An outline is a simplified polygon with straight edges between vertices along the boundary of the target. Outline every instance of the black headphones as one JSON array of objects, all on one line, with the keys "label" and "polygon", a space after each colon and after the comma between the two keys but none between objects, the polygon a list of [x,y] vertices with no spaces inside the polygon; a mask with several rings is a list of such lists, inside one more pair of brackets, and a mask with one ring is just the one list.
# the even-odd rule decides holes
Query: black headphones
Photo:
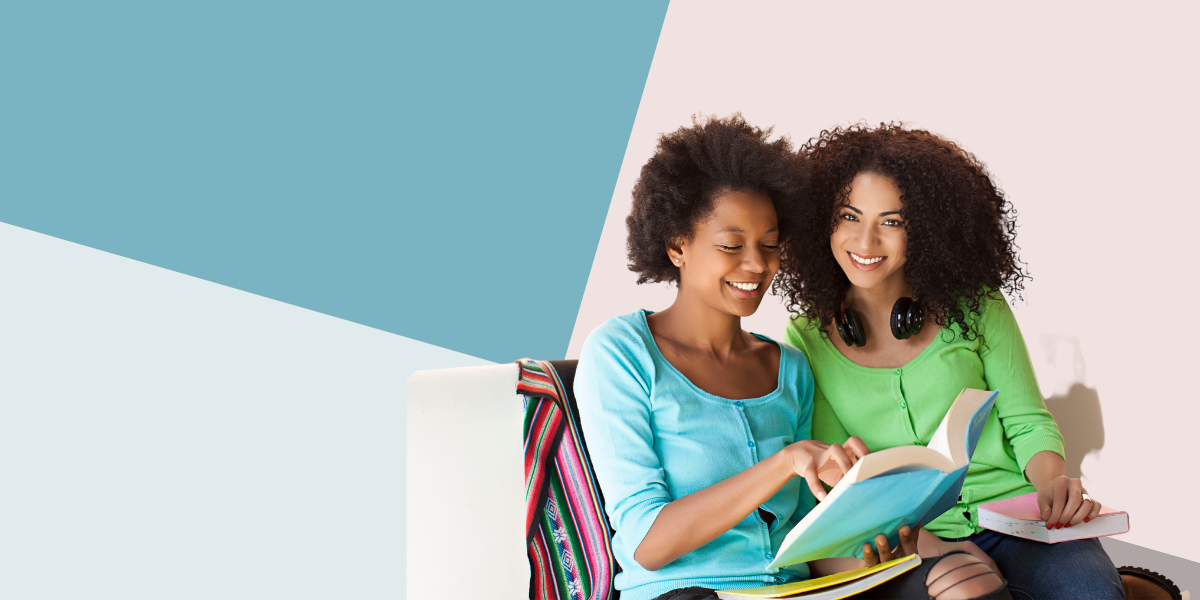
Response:
[{"label": "black headphones", "polygon": [[[889,321],[892,335],[899,340],[907,339],[921,330],[924,320],[924,311],[919,302],[907,297],[901,297],[894,304]],[[841,338],[847,346],[865,346],[866,338],[861,321],[853,307],[848,307],[834,316],[834,324]]]}]

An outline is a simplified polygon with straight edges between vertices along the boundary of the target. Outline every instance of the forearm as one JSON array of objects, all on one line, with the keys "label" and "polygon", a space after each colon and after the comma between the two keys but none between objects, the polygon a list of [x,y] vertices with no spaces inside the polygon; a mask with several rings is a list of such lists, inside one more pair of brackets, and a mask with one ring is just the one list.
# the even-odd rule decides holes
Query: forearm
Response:
[{"label": "forearm", "polygon": [[1051,451],[1040,451],[1029,460],[1025,469],[1025,474],[1030,483],[1040,492],[1056,478],[1065,475],[1065,461],[1058,453]]},{"label": "forearm", "polygon": [[746,470],[725,480],[673,501],[664,506],[635,552],[634,558],[642,567],[653,571],[704,545],[726,532],[778,492],[794,475],[793,467],[783,452],[778,452]]}]

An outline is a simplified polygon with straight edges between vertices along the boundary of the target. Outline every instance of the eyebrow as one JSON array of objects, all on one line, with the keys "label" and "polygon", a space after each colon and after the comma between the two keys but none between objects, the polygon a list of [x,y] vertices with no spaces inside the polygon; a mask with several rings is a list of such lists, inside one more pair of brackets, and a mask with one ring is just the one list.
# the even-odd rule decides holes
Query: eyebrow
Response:
[{"label": "eyebrow", "polygon": [[[862,215],[863,211],[851,205],[847,204],[842,206],[851,210],[860,215]],[[887,211],[879,213],[879,216],[885,216],[895,214],[900,214],[901,211]]]},{"label": "eyebrow", "polygon": [[[737,227],[729,226],[731,227],[726,227],[718,231],[718,233],[723,233],[727,232],[734,233],[739,233],[744,234],[745,230]],[[778,231],[778,227],[772,227],[764,233],[772,233]]]}]

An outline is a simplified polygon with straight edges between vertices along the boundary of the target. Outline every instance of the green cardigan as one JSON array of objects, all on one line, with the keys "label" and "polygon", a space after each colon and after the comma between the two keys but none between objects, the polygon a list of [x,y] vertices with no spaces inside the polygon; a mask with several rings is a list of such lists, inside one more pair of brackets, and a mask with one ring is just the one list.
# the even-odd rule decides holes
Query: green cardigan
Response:
[{"label": "green cardigan", "polygon": [[786,339],[806,355],[815,377],[812,439],[838,444],[855,434],[873,451],[904,445],[926,445],[959,392],[966,387],[1000,391],[971,461],[958,506],[923,526],[943,538],[960,538],[980,532],[976,508],[979,504],[1036,491],[1023,474],[1028,461],[1038,452],[1048,450],[1064,455],[1062,438],[1051,414],[1046,410],[1024,342],[1011,309],[1003,299],[987,301],[977,319],[983,340],[964,341],[957,326],[947,327],[922,353],[901,368],[867,368],[850,362],[803,314],[789,321]]}]

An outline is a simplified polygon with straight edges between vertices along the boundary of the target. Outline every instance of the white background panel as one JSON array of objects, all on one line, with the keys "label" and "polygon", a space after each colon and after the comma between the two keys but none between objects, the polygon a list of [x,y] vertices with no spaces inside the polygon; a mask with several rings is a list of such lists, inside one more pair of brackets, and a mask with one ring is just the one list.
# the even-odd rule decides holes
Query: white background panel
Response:
[{"label": "white background panel", "polygon": [[491,364],[479,359],[7,225],[0,225],[0,462],[0,565],[0,598],[395,598],[404,596],[405,532],[405,381],[414,370]]},{"label": "white background panel", "polygon": [[[1181,502],[1200,491],[1190,468],[1199,397],[1192,378],[1200,329],[1190,307],[1196,285],[1190,260],[1196,235],[1197,188],[1189,177],[1198,161],[1195,69],[1200,43],[1191,30],[1200,10],[1194,5],[1005,4],[919,3],[724,3],[673,2],[668,12],[567,355],[576,358],[585,336],[605,319],[640,308],[662,309],[674,299],[674,287],[640,285],[626,268],[624,220],[639,169],[653,153],[658,134],[689,124],[692,113],[726,115],[739,110],[754,125],[771,126],[798,144],[836,124],[901,120],[954,139],[985,161],[1019,212],[1019,251],[1033,278],[1015,309],[1049,403],[1067,437],[1068,462],[1098,499],[1131,512],[1133,530],[1119,539],[1198,562],[1200,551],[1190,541],[1198,526],[1181,512]],[[744,327],[779,339],[787,316],[778,300],[770,296]]]}]

